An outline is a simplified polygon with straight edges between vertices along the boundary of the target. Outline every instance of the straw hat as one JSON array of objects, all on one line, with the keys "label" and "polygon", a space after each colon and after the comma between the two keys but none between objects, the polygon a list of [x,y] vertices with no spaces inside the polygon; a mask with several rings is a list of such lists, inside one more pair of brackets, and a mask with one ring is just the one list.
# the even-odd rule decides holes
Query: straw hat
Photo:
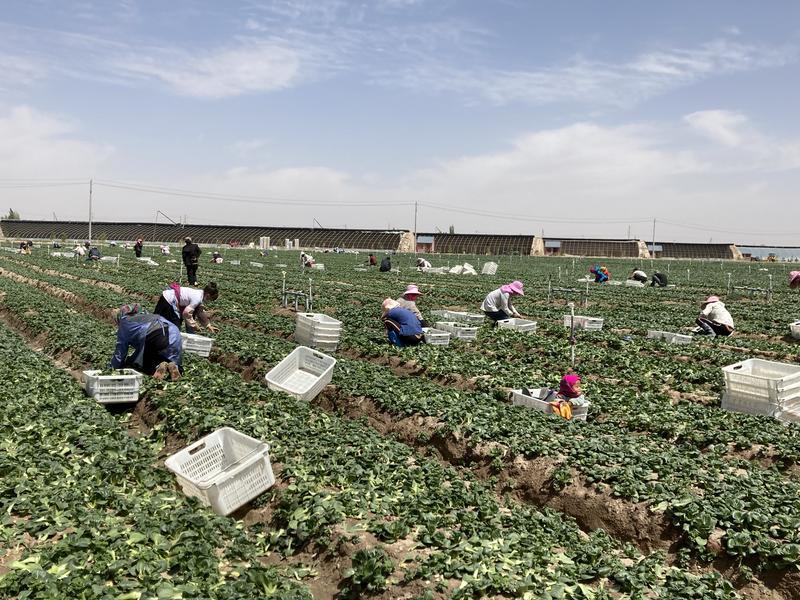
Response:
[{"label": "straw hat", "polygon": [[422,295],[417,286],[417,285],[413,284],[409,284],[403,294],[404,297],[410,295]]}]

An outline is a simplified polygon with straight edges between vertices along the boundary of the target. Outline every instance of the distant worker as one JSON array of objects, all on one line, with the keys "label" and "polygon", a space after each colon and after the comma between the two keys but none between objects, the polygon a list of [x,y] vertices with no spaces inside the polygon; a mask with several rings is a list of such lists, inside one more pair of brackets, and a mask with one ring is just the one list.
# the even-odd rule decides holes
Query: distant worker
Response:
[{"label": "distant worker", "polygon": [[668,279],[666,275],[657,271],[652,275],[651,287],[667,287],[668,283]]},{"label": "distant worker", "polygon": [[514,317],[522,317],[513,305],[512,300],[512,296],[524,296],[523,283],[519,281],[513,281],[512,283],[506,284],[488,294],[485,298],[481,307],[484,313],[493,321],[494,326],[498,320],[503,320]]},{"label": "distant worker", "polygon": [[210,282],[202,290],[194,288],[183,287],[176,283],[172,283],[161,295],[154,309],[155,314],[162,316],[174,324],[180,329],[182,323],[186,321],[186,329],[187,333],[194,333],[201,325],[212,333],[217,330],[208,321],[208,316],[202,307],[205,302],[217,300],[219,293],[216,283]]},{"label": "distant worker", "polygon": [[211,262],[216,264],[220,264],[223,263],[223,258],[221,254],[217,251],[214,251],[212,254]]},{"label": "distant worker", "polygon": [[415,314],[409,310],[400,306],[398,302],[390,298],[386,298],[382,304],[382,320],[387,332],[387,337],[392,344],[398,347],[412,346],[420,343],[424,339],[421,323]]},{"label": "distant worker", "polygon": [[415,284],[409,284],[401,296],[396,301],[401,307],[410,310],[417,317],[420,322],[422,327],[428,327],[429,325],[424,319],[415,301],[422,295],[418,288]]},{"label": "distant worker", "polygon": [[19,250],[21,254],[31,254],[31,251],[27,241],[22,241],[19,246]]},{"label": "distant worker", "polygon": [[590,273],[595,276],[595,283],[603,283],[607,282],[610,278],[610,273],[607,268],[603,265],[596,264],[590,269]]},{"label": "distant worker", "polygon": [[416,261],[416,266],[418,271],[423,271],[424,269],[428,269],[432,266],[430,262],[421,257],[418,257]]},{"label": "distant worker", "polygon": [[638,269],[634,269],[630,277],[633,280],[642,283],[647,283],[648,277],[646,273],[642,269],[636,268]]},{"label": "distant worker", "polygon": [[192,242],[192,238],[187,236],[185,239],[185,244],[182,249],[182,259],[187,271],[187,279],[189,284],[193,286],[197,284],[197,271],[199,263],[199,257],[202,251],[198,245]]},{"label": "distant worker", "polygon": [[166,244],[161,244],[160,249],[162,255],[170,255],[170,249],[168,245]]},{"label": "distant worker", "polygon": [[374,254],[370,252],[369,257],[369,266],[377,266],[377,260]]},{"label": "distant worker", "polygon": [[[182,342],[179,329],[168,320],[158,315],[142,312],[138,305],[125,305],[117,314],[118,329],[116,347],[109,366],[114,369],[128,367],[161,380],[168,375],[174,380],[180,379],[182,371]],[[128,357],[128,351],[132,347],[134,352]]]},{"label": "distant worker", "polygon": [[702,309],[696,321],[697,327],[692,331],[700,335],[719,336],[728,337],[734,332],[734,322],[732,316],[718,296],[711,295],[705,300],[701,304]]},{"label": "distant worker", "polygon": [[99,261],[101,257],[101,253],[97,247],[91,247],[86,258],[87,261]]},{"label": "distant worker", "polygon": [[77,243],[74,249],[73,248],[73,253],[77,256],[81,257],[85,256],[86,251],[82,245],[78,244]]},{"label": "distant worker", "polygon": [[304,252],[301,252],[300,258],[302,266],[306,268],[311,268],[315,265],[315,260],[313,256]]},{"label": "distant worker", "polygon": [[134,250],[135,255],[137,258],[141,258],[143,250],[143,242],[142,238],[138,238],[135,243],[133,248]]},{"label": "distant worker", "polygon": [[391,271],[392,266],[391,265],[391,261],[389,256],[385,256],[381,261],[379,269],[380,272],[387,272]]},{"label": "distant worker", "polygon": [[791,290],[800,287],[800,271],[791,271],[789,274],[789,282],[788,284]]}]

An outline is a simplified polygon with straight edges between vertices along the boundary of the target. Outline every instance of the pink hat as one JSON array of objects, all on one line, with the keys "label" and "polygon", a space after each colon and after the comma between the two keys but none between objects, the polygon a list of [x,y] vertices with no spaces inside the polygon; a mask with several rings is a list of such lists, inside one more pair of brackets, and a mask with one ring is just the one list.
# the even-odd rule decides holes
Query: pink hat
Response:
[{"label": "pink hat", "polygon": [[791,271],[789,274],[789,286],[796,289],[800,283],[800,271]]},{"label": "pink hat", "polygon": [[422,295],[417,286],[417,285],[413,284],[409,284],[403,294],[404,297],[408,295]]},{"label": "pink hat", "polygon": [[719,302],[720,300],[719,296],[711,295],[706,300],[702,302],[702,304],[706,304],[714,302]]},{"label": "pink hat", "polygon": [[523,285],[521,281],[516,280],[511,283],[501,286],[501,291],[505,293],[514,294],[524,296]]}]

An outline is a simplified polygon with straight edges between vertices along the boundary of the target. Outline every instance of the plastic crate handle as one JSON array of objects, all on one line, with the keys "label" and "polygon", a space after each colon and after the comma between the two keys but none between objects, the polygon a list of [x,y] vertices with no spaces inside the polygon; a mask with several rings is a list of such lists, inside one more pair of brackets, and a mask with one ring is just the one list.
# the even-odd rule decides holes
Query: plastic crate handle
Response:
[{"label": "plastic crate handle", "polygon": [[204,441],[195,446],[187,451],[189,455],[193,455],[202,450],[206,448],[206,444]]},{"label": "plastic crate handle", "polygon": [[732,370],[739,370],[743,368],[743,364],[741,363],[740,363],[733,366],[732,365]]}]

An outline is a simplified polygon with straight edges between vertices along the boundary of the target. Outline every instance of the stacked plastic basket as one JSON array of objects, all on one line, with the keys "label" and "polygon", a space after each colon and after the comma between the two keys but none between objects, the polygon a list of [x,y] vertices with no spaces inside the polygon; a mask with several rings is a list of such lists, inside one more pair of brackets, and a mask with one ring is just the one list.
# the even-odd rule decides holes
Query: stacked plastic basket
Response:
[{"label": "stacked plastic basket", "polygon": [[325,351],[336,351],[341,339],[342,322],[321,313],[298,313],[296,321],[295,340],[298,344],[319,349]]},{"label": "stacked plastic basket", "polygon": [[677,344],[689,344],[693,341],[691,335],[680,334],[657,330],[648,330],[647,335],[648,339],[662,340],[668,343]]},{"label": "stacked plastic basket", "polygon": [[795,422],[800,420],[800,365],[782,363],[757,359],[750,359],[722,368],[725,378],[725,387],[722,398],[722,409],[756,415],[772,416],[784,422]]}]

